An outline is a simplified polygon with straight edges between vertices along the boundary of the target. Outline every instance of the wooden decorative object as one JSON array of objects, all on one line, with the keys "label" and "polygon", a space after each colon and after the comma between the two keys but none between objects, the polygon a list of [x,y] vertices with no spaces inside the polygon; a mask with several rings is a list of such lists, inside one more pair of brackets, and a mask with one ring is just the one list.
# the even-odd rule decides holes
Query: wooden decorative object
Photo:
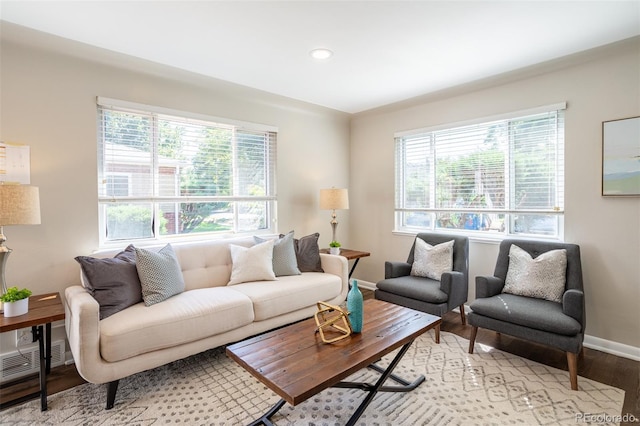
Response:
[{"label": "wooden decorative object", "polygon": [[[318,311],[315,314],[315,321],[318,327],[316,331],[320,333],[320,337],[324,343],[332,343],[345,338],[352,334],[352,329],[348,317],[348,312],[339,306],[335,306],[322,302],[317,302]],[[333,338],[329,338],[324,334],[328,331],[334,332],[337,331],[339,335]],[[342,324],[337,324],[342,321]]]}]

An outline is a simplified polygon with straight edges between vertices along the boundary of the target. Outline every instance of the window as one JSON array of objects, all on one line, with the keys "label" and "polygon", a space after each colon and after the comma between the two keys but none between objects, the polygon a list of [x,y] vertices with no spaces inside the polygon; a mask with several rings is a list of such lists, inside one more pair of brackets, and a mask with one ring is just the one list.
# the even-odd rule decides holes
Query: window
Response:
[{"label": "window", "polygon": [[240,123],[98,97],[98,185],[101,243],[124,240],[165,238],[206,233],[252,233],[262,230],[273,233],[276,202],[275,176],[276,158],[276,130],[268,126]]},{"label": "window", "polygon": [[404,132],[395,135],[396,181],[396,230],[412,232],[423,230],[460,230],[471,235],[511,235],[562,238],[564,203],[564,114],[565,104],[561,104],[513,114],[508,117],[467,124]]}]

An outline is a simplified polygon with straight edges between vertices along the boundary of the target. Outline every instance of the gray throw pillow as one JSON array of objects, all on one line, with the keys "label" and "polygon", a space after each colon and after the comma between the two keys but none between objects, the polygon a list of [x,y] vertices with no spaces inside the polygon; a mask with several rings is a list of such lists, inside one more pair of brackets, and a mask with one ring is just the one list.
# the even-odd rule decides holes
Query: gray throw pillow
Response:
[{"label": "gray throw pillow", "polygon": [[185,285],[181,269],[177,258],[170,244],[168,244],[156,253],[145,249],[135,248],[136,258],[136,265],[142,288],[142,296],[146,307],[163,301],[174,295],[178,294],[184,291]]},{"label": "gray throw pillow", "polygon": [[319,233],[315,233],[298,239],[294,239],[294,244],[298,267],[301,272],[324,272],[321,265],[321,261],[319,247],[318,245]]},{"label": "gray throw pillow", "polygon": [[141,285],[135,263],[135,249],[133,245],[129,245],[125,250],[117,254],[112,258],[97,258],[85,256],[78,256],[74,259],[80,264],[84,277],[84,284],[86,289],[96,300],[99,304],[100,320],[104,319],[126,308],[142,301]]},{"label": "gray throw pillow", "polygon": [[[273,249],[273,257],[272,261],[273,265],[273,271],[276,277],[281,276],[300,275],[301,273],[298,267],[293,236],[295,231],[292,231],[287,234],[282,236],[277,240],[275,242]],[[255,236],[254,239],[257,244],[267,241],[268,240]]]}]

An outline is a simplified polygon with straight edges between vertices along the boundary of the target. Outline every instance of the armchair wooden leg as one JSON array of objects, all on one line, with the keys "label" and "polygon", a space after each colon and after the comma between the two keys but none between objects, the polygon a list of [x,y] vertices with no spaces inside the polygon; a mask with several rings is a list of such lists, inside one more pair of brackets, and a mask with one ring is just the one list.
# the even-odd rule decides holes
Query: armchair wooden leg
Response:
[{"label": "armchair wooden leg", "polygon": [[435,340],[436,344],[439,344],[440,342],[440,325],[438,325],[434,328],[435,332]]},{"label": "armchair wooden leg", "polygon": [[459,306],[461,318],[461,321],[462,325],[466,325],[466,317],[464,304],[463,304]]},{"label": "armchair wooden leg", "polygon": [[474,350],[475,339],[476,339],[478,328],[477,326],[474,326],[471,331],[469,347],[469,353],[472,354],[473,354]]},{"label": "armchair wooden leg", "polygon": [[571,389],[575,391],[579,390],[578,389],[577,376],[577,354],[571,352],[567,352],[567,357],[568,367],[570,375]]}]

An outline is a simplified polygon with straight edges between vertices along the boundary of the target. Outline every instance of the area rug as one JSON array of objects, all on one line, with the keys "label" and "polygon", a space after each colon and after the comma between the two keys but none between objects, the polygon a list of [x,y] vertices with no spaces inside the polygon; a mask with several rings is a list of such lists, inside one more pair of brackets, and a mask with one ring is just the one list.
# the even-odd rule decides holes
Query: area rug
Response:
[{"label": "area rug", "polygon": [[[548,425],[584,423],[585,414],[601,414],[590,418],[608,419],[621,414],[624,394],[622,390],[580,377],[578,391],[570,391],[569,373],[478,344],[473,355],[467,353],[468,341],[454,334],[442,332],[440,345],[435,344],[432,332],[417,338],[394,373],[410,381],[422,373],[427,380],[411,393],[379,393],[360,418],[358,425]],[[105,410],[106,385],[85,384],[49,397],[49,411],[41,413],[39,401],[34,401],[0,412],[0,422],[4,425],[153,425],[245,425],[264,414],[279,398],[224,354],[224,348],[218,348],[121,380],[113,410]],[[271,419],[277,425],[344,425],[364,397],[364,392],[354,389],[331,388],[294,407],[287,404]],[[367,368],[355,374],[347,380],[375,382],[379,375]],[[393,353],[382,359],[380,366],[391,360]]]}]

